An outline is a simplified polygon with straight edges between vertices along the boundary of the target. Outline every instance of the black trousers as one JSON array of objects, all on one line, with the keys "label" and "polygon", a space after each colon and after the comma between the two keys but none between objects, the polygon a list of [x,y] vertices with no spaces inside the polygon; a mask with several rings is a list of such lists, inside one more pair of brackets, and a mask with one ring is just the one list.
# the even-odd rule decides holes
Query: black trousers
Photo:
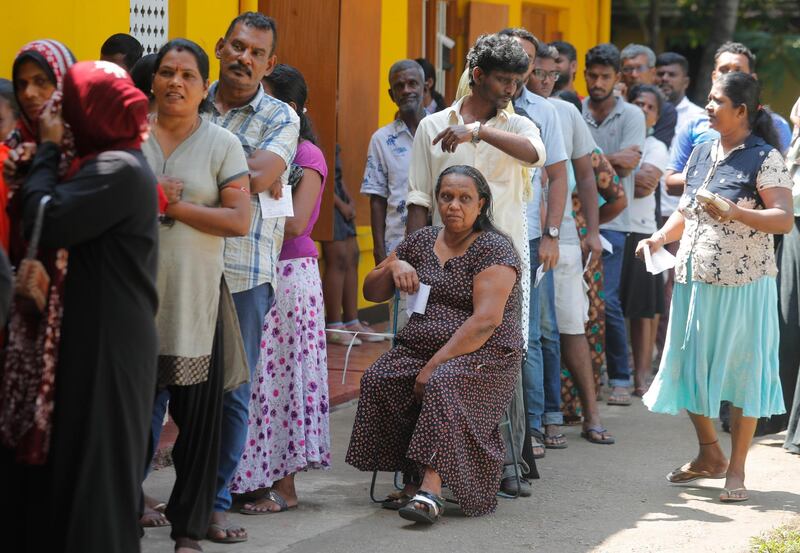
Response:
[{"label": "black trousers", "polygon": [[172,457],[176,474],[176,479],[165,514],[172,524],[171,535],[173,539],[184,537],[200,540],[205,537],[213,510],[217,489],[217,474],[222,421],[224,360],[222,325],[218,322],[212,352],[208,378],[204,383],[188,386],[169,386],[170,397],[169,412],[179,430],[172,452]]}]

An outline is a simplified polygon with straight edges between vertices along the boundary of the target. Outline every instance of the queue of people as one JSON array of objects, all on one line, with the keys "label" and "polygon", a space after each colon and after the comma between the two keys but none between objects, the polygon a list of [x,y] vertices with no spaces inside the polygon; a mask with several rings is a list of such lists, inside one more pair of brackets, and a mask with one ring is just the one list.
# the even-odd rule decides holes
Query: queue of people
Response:
[{"label": "queue of people", "polygon": [[[395,120],[374,132],[360,192],[370,197],[375,266],[364,282],[364,297],[399,309],[394,345],[365,372],[346,462],[363,471],[401,471],[404,487],[381,502],[407,520],[432,525],[443,514],[445,486],[468,517],[495,511],[498,495],[530,497],[537,459],[569,446],[561,426],[582,423],[581,437],[596,446],[616,443],[597,408],[604,381],[609,405],[628,407],[636,396],[654,413],[688,412],[698,438],[698,456],[666,475],[675,484],[708,477],[725,480],[720,502],[746,501],[745,462],[759,419],[783,414],[794,402],[786,448],[798,452],[797,336],[798,230],[784,120],[761,105],[754,56],[743,44],[727,43],[717,52],[708,105],[703,109],[687,100],[688,62],[679,53],[656,54],[643,45],[597,45],[585,55],[586,99],[573,88],[578,55],[568,42],[545,44],[523,28],[481,36],[470,49],[455,102],[447,106],[426,60],[398,60],[388,71],[389,96],[398,108]],[[221,71],[212,84],[207,51],[190,39],[173,38],[151,56],[129,35],[114,35],[101,47],[101,60],[77,62],[66,44],[44,39],[23,46],[14,62],[12,83],[0,82],[0,157],[3,161],[0,239],[16,271],[0,385],[0,469],[8,492],[21,501],[13,516],[15,551],[137,551],[144,528],[168,526],[177,552],[203,551],[200,542],[246,542],[247,530],[227,517],[236,500],[246,516],[274,515],[298,507],[297,473],[331,467],[327,346],[344,342],[341,333],[370,331],[356,311],[354,202],[335,167],[336,212],[334,240],[323,244],[325,275],[312,236],[331,177],[307,110],[308,87],[300,70],[276,60],[277,23],[261,13],[237,15],[214,47]],[[167,412],[179,429],[172,453],[176,478],[169,498],[148,497],[142,490]],[[713,421],[727,402],[732,445],[729,456],[721,449]],[[651,272],[644,261],[664,248],[676,254],[674,271]],[[428,304],[408,316],[404,301],[424,290]],[[270,206],[290,193],[291,215],[276,214]]]}]

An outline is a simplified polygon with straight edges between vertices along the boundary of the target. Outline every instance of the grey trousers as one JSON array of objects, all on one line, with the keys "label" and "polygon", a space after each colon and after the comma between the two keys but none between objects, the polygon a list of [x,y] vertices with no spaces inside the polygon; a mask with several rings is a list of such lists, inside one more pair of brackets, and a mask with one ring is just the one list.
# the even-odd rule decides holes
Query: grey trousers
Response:
[{"label": "grey trousers", "polygon": [[501,433],[506,450],[506,454],[502,476],[503,479],[514,476],[515,472],[511,446],[512,440],[518,463],[520,474],[528,474],[532,472],[530,465],[523,458],[523,452],[527,428],[527,422],[522,383],[521,370],[516,383],[512,400],[507,411],[507,416],[511,422],[510,427],[506,425],[501,426]]}]

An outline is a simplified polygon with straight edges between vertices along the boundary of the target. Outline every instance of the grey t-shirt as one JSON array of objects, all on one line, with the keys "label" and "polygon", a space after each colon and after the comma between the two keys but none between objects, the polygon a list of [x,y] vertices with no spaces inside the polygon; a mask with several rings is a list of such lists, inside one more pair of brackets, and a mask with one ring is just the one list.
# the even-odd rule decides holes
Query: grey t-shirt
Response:
[{"label": "grey t-shirt", "polygon": [[[644,113],[641,109],[618,98],[615,106],[609,115],[599,124],[595,121],[589,108],[590,97],[583,101],[583,116],[597,145],[607,155],[614,154],[632,145],[637,145],[643,153],[646,136],[646,129]],[[615,219],[600,226],[601,229],[623,232],[631,232],[630,215],[628,206]],[[634,171],[627,176],[619,178],[627,197],[629,207],[634,195]]]},{"label": "grey t-shirt", "polygon": [[560,229],[560,244],[569,245],[579,245],[580,242],[573,214],[571,195],[576,186],[576,179],[571,160],[578,159],[592,153],[596,145],[587,125],[578,109],[573,105],[558,98],[547,99],[556,107],[567,157],[571,161],[567,164],[568,180],[568,195],[564,215]]}]

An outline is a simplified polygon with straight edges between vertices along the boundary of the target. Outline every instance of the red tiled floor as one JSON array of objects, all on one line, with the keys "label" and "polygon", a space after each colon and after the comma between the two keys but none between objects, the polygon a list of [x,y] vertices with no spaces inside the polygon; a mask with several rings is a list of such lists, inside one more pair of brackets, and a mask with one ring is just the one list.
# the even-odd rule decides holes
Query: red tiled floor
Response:
[{"label": "red tiled floor", "polygon": [[[351,349],[345,380],[342,382],[347,347],[339,345],[328,345],[328,374],[330,405],[334,407],[358,397],[360,380],[365,370],[383,353],[389,349],[390,345],[388,341],[373,343],[364,343]],[[177,430],[171,418],[163,429],[157,451],[171,449],[177,436]],[[372,327],[379,332],[384,332],[389,323],[383,323]]]}]

